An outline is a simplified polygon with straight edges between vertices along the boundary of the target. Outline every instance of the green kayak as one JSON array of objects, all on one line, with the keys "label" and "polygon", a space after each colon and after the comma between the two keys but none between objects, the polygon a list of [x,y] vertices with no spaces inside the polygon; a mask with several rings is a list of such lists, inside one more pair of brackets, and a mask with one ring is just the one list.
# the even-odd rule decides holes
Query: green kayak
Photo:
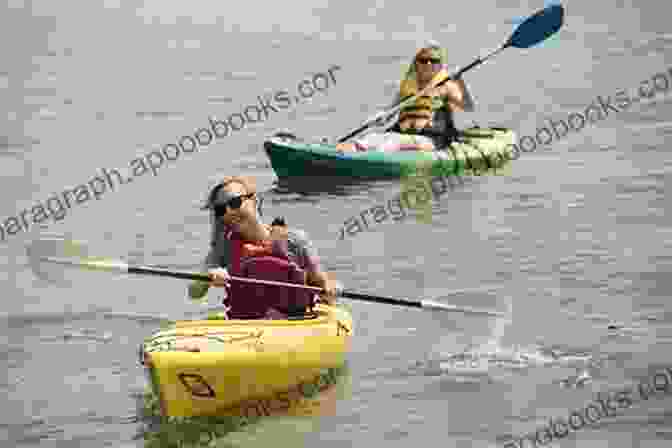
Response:
[{"label": "green kayak", "polygon": [[279,179],[285,179],[309,176],[341,176],[351,178],[400,178],[411,174],[419,169],[429,170],[432,175],[459,175],[472,173],[479,174],[485,171],[499,168],[511,160],[512,148],[516,141],[515,132],[509,129],[493,127],[484,128],[472,127],[461,131],[458,140],[442,150],[424,151],[406,151],[385,152],[372,150],[357,152],[342,152],[337,150],[334,144],[305,141],[289,133],[279,133],[264,142],[264,148]]}]

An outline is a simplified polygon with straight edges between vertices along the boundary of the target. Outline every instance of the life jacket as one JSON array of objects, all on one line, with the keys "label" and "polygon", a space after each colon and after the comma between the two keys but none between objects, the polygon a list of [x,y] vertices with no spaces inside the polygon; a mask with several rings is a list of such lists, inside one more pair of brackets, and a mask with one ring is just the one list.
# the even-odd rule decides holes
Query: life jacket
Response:
[{"label": "life jacket", "polygon": [[[276,281],[288,283],[306,284],[306,272],[290,260],[288,253],[286,234],[277,239],[261,241],[245,241],[235,232],[231,237],[231,258],[229,268],[229,273],[234,276]],[[303,315],[312,309],[314,302],[314,293],[308,290],[273,285],[269,285],[232,281],[229,290],[228,303],[230,307],[229,316],[233,319],[257,319],[266,317],[269,312],[278,311],[284,315],[291,316]]]},{"label": "life jacket", "polygon": [[[450,109],[444,98],[437,96],[422,95],[414,100],[414,101],[400,109],[399,118],[395,128],[403,133],[412,132],[422,133],[421,130],[426,130],[428,134],[440,135],[445,134],[449,135],[453,132],[454,126]],[[403,79],[400,85],[400,96],[402,99],[417,94],[419,90],[416,79]],[[444,68],[435,78],[438,77],[436,82],[442,81],[450,76]],[[439,122],[435,122],[437,119],[445,121],[444,123]],[[437,115],[436,112],[442,112]]]}]

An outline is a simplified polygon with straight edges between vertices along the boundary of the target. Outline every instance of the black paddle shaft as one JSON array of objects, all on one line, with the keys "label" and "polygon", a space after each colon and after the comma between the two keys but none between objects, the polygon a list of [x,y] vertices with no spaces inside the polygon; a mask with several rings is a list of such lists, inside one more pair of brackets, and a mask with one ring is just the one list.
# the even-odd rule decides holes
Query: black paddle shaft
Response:
[{"label": "black paddle shaft", "polygon": [[[190,280],[198,280],[208,282],[212,279],[206,274],[200,274],[189,272],[183,272],[159,268],[138,266],[134,267],[128,266],[128,274],[145,274],[169,277]],[[423,308],[421,301],[414,301],[377,296],[352,292],[348,291],[344,291],[340,296],[346,298],[357,300],[395,305],[409,307]],[[234,281],[237,279],[231,279]]]},{"label": "black paddle shaft", "polygon": [[382,303],[396,305],[400,306],[421,308],[423,307],[422,302],[418,301],[414,301],[384,297],[370,295],[366,294],[356,293],[348,291],[344,291],[340,296],[346,298],[371,302]]},{"label": "black paddle shaft", "polygon": [[[338,294],[341,297],[357,300],[392,305],[425,309],[425,308],[440,309],[448,311],[460,311],[450,306],[426,300],[418,301],[377,296],[352,292],[348,291],[344,291]],[[179,271],[173,271],[161,268],[137,266],[133,267],[129,266],[126,270],[127,273],[156,275],[182,279],[203,281],[208,282],[211,280],[207,274]],[[317,293],[323,293],[324,289],[318,287],[257,279],[251,279],[232,276],[231,281],[238,281],[281,286],[311,290]],[[484,311],[488,314],[494,314],[494,312]],[[472,311],[470,312],[485,312],[481,310]]]},{"label": "black paddle shaft", "polygon": [[[208,282],[212,280],[208,274],[171,270],[154,267],[142,266],[129,266],[126,273],[133,274],[138,274],[162,276],[180,279]],[[317,293],[323,293],[323,288],[316,287],[305,285],[281,282],[250,278],[245,278],[230,276],[230,282],[239,282],[263,284],[274,286],[281,286],[293,288],[313,290]]]},{"label": "black paddle shaft", "polygon": [[144,267],[140,266],[134,267],[129,266],[127,272],[131,274],[145,274],[169,277],[188,280],[198,280],[208,282],[212,279],[206,274],[202,274],[187,272],[183,272],[171,270],[152,267]]},{"label": "black paddle shaft", "polygon": [[[462,74],[483,63],[494,54],[499,52],[508,47],[512,45],[508,42],[491,54],[484,58],[479,58],[474,61],[468,65],[458,71],[454,76],[448,79],[456,79],[460,78]],[[441,85],[448,80],[443,80],[437,84],[437,86]]]}]

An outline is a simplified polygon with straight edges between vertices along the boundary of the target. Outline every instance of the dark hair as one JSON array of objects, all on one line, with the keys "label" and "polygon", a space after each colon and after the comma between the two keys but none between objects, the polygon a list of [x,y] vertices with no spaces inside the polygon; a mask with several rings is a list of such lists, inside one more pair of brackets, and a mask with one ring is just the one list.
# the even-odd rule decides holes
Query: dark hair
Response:
[{"label": "dark hair", "polygon": [[223,187],[223,184],[220,183],[214,187],[213,188],[208,195],[206,201],[205,205],[200,209],[205,210],[212,208],[212,207],[214,200],[219,192]]},{"label": "dark hair", "polygon": [[214,186],[208,195],[205,204],[201,209],[206,210],[212,208],[212,205],[217,195],[222,188],[231,183],[237,183],[243,186],[247,194],[256,193],[256,185],[253,179],[249,177],[239,176],[227,176],[218,184]]}]

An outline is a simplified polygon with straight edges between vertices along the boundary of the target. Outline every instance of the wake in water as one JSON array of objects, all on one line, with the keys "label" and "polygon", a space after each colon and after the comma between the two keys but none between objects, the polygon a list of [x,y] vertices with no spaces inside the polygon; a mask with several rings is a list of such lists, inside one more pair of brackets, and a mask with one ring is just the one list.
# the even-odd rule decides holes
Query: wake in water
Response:
[{"label": "wake in water", "polygon": [[484,344],[473,344],[458,352],[450,352],[442,351],[426,360],[414,363],[410,368],[411,374],[427,376],[445,376],[460,382],[469,381],[477,382],[491,381],[527,370],[537,368],[560,367],[574,369],[577,374],[558,380],[559,384],[566,387],[582,387],[591,380],[593,371],[601,364],[601,356],[590,352],[547,347],[536,344],[507,346],[502,341],[506,330],[512,322],[512,298],[507,296],[507,318],[493,319],[489,338]]},{"label": "wake in water", "polygon": [[577,377],[591,376],[588,372],[595,362],[593,355],[588,353],[561,353],[542,347],[535,346],[529,347],[512,347],[508,348],[496,346],[495,347],[481,348],[448,355],[422,362],[416,363],[415,368],[420,368],[424,375],[432,376],[436,375],[462,377],[486,377],[493,379],[500,376],[533,368],[546,367],[566,367],[579,369],[581,373]]}]

